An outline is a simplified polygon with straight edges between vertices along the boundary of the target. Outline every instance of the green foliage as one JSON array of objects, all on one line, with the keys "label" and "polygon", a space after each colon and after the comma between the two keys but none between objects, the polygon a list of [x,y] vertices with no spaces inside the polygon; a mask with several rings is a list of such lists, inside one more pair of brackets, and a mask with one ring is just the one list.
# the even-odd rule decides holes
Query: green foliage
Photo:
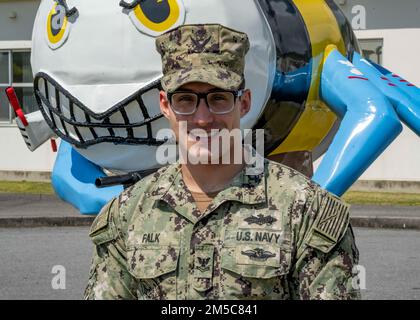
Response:
[{"label": "green foliage", "polygon": [[40,194],[54,194],[54,192],[51,183],[47,182],[39,182],[17,181],[0,181],[0,193],[17,193]]},{"label": "green foliage", "polygon": [[416,193],[390,193],[368,192],[362,192],[350,191],[344,194],[343,199],[347,202],[351,204],[363,204],[386,205],[395,205],[416,206],[420,206],[420,194]]}]

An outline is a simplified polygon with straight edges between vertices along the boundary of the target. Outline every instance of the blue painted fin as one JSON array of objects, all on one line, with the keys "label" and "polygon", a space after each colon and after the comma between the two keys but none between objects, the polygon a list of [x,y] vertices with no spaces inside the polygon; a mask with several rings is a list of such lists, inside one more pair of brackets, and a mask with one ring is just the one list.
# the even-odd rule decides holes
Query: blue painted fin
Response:
[{"label": "blue painted fin", "polygon": [[368,76],[370,81],[385,95],[390,99],[400,119],[413,131],[420,137],[420,89],[413,84],[384,68],[362,57],[357,52],[354,56],[354,62],[355,66]]},{"label": "blue painted fin", "polygon": [[328,48],[329,53],[325,60],[321,77],[320,96],[342,120],[340,127],[312,179],[328,191],[340,196],[347,190],[401,132],[402,126],[398,117],[393,107],[386,97],[373,85],[365,75],[335,49]]},{"label": "blue painted fin", "polygon": [[89,161],[78,153],[68,142],[61,141],[55,164],[52,173],[52,184],[55,191],[61,199],[69,203],[79,210],[83,214],[97,214],[106,203],[119,194],[123,191],[123,186],[117,186],[102,188],[97,188],[95,185],[96,178],[106,176],[101,168]]}]

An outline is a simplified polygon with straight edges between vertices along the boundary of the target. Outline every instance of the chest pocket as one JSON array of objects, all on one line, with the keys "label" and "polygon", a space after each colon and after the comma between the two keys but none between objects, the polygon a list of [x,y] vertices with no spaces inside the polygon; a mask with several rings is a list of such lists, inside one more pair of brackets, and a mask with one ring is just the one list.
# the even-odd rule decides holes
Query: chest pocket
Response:
[{"label": "chest pocket", "polygon": [[127,251],[128,271],[139,281],[138,295],[140,299],[149,299],[158,300],[176,299],[176,276],[179,257],[179,247],[168,245],[139,245]]},{"label": "chest pocket", "polygon": [[221,292],[223,296],[239,299],[285,299],[289,298],[287,278],[291,265],[291,249],[290,245],[286,243],[278,244],[259,244],[248,243],[246,244],[239,244],[234,247],[226,247],[222,249],[221,264]]}]

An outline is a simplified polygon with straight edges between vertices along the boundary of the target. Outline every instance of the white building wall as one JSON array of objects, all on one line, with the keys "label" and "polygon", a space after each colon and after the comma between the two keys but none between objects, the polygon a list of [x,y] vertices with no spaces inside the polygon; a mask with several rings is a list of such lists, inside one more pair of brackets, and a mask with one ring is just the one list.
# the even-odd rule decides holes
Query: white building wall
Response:
[{"label": "white building wall", "polygon": [[[403,29],[393,29],[361,30],[355,31],[356,35],[359,39],[372,39],[379,38],[383,39],[383,66],[411,82],[420,88],[420,62],[418,53],[420,52],[420,28],[409,29],[405,28]],[[409,129],[405,125],[403,131],[400,135],[360,178],[363,180],[390,180],[413,181],[420,181],[420,138]]]},{"label": "white building wall", "polygon": [[[47,143],[34,152],[30,152],[24,142],[16,125],[8,123],[0,122],[0,172],[9,171],[24,171],[43,172],[52,170],[56,155],[51,150],[51,145]],[[30,49],[31,43],[32,27],[36,12],[40,2],[39,0],[26,0],[12,1],[0,0],[0,49]],[[0,105],[0,108],[6,108],[6,105]]]},{"label": "white building wall", "polygon": [[0,144],[1,148],[0,165],[0,171],[33,171],[40,172],[51,171],[57,154],[53,152],[49,142],[46,143],[33,152],[29,151],[20,134],[19,129],[15,126],[4,126],[0,128]]}]

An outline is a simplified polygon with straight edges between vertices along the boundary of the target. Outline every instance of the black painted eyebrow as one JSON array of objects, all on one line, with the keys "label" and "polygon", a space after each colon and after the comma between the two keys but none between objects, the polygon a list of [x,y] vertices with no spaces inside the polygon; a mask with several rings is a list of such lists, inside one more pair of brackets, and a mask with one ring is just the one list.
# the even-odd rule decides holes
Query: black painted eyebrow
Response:
[{"label": "black painted eyebrow", "polygon": [[123,0],[121,0],[118,5],[126,9],[133,9],[142,2],[145,0],[135,0],[131,2],[127,2]]},{"label": "black painted eyebrow", "polygon": [[54,0],[55,2],[63,7],[65,7],[64,8],[66,12],[66,17],[69,17],[73,15],[78,12],[78,9],[75,7],[74,7],[70,9],[69,8],[66,2],[66,0]]}]

